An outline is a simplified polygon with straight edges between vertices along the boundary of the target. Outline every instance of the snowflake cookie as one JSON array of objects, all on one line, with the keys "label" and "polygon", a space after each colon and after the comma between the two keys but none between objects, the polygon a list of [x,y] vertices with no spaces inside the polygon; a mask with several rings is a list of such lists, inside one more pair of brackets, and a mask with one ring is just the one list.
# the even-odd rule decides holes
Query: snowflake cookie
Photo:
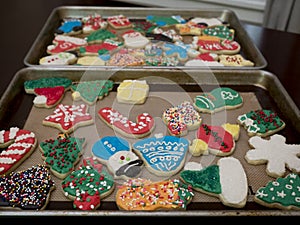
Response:
[{"label": "snowflake cookie", "polygon": [[287,168],[292,171],[296,173],[300,173],[300,159],[298,158],[300,155],[300,145],[292,144],[285,144],[286,138],[281,135],[276,134],[271,136],[269,140],[266,140],[258,136],[252,137],[248,140],[250,146],[254,147],[254,149],[250,150],[246,153],[245,158],[248,163],[255,165],[263,164],[267,164],[266,171],[268,175],[276,178],[284,176]]}]

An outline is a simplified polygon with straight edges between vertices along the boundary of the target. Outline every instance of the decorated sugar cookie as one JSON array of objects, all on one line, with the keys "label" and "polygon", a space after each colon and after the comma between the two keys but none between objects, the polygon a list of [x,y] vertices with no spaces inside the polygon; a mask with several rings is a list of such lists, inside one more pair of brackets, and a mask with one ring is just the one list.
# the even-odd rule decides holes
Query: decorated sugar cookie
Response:
[{"label": "decorated sugar cookie", "polygon": [[119,49],[117,48],[123,45],[123,44],[124,43],[113,40],[108,39],[103,42],[104,43],[96,44],[92,44],[82,47],[79,48],[79,53],[81,56],[85,56],[89,55],[92,56],[96,56],[105,54],[109,54],[114,50]]},{"label": "decorated sugar cookie", "polygon": [[59,129],[61,132],[66,133],[70,133],[72,132],[79,127],[86,126],[94,123],[92,116],[88,113],[88,108],[87,106],[83,104],[79,105],[68,105],[60,104],[55,108],[54,113],[50,115],[43,119],[42,123],[43,125],[53,127]]},{"label": "decorated sugar cookie", "polygon": [[70,88],[72,82],[73,81],[68,78],[62,77],[44,77],[46,78],[41,78],[32,80],[28,80],[24,82],[24,88],[26,93],[28,93],[33,94],[35,89],[38,88],[53,87],[62,86],[66,89]]},{"label": "decorated sugar cookie", "polygon": [[290,173],[283,178],[278,178],[274,181],[269,181],[264,187],[260,187],[255,194],[254,201],[259,204],[271,208],[276,208],[286,210],[300,210],[300,204],[299,200],[300,196],[300,192],[299,188],[300,184],[300,178],[298,174],[294,173]]},{"label": "decorated sugar cookie", "polygon": [[252,61],[248,60],[246,60],[243,56],[239,54],[234,54],[236,55],[220,55],[219,57],[221,65],[222,63],[225,66],[246,66],[253,67],[254,65],[254,63]]},{"label": "decorated sugar cookie", "polygon": [[183,39],[183,37],[181,35],[177,34],[177,32],[173,29],[164,30],[158,27],[152,30],[154,31],[151,31],[155,34],[161,34],[171,39],[172,41],[173,42],[178,41],[182,41]]},{"label": "decorated sugar cookie", "polygon": [[287,169],[293,172],[298,173],[300,172],[300,158],[299,160],[300,152],[300,145],[292,144],[286,144],[286,138],[283,136],[278,134],[274,134],[267,140],[257,136],[252,137],[248,140],[249,144],[253,149],[251,149],[246,153],[245,158],[247,162],[254,165],[267,164],[266,171],[268,175],[276,178],[279,177],[283,177],[285,174]]},{"label": "decorated sugar cookie", "polygon": [[50,54],[57,54],[62,52],[73,51],[78,49],[83,46],[85,46],[87,45],[87,41],[84,39],[76,37],[61,35],[56,35],[53,41],[53,45],[49,45],[47,48],[47,53]]},{"label": "decorated sugar cookie", "polygon": [[214,53],[201,53],[192,59],[187,61],[184,65],[187,66],[192,66],[217,67],[223,67],[224,65],[218,62],[218,55]]},{"label": "decorated sugar cookie", "polygon": [[55,32],[56,35],[74,35],[78,34],[82,32],[82,23],[80,19],[70,18],[72,19],[65,19],[60,27],[57,28]]},{"label": "decorated sugar cookie", "polygon": [[246,129],[248,135],[251,136],[257,135],[258,136],[264,137],[269,136],[281,130],[285,127],[285,122],[278,116],[276,112],[274,112],[271,110],[264,109],[260,109],[258,110],[252,110],[249,112],[238,116],[237,121],[238,123]]},{"label": "decorated sugar cookie", "polygon": [[193,35],[200,36],[201,34],[201,28],[194,26],[190,25],[186,23],[187,24],[176,24],[175,26],[178,31],[180,35]]},{"label": "decorated sugar cookie", "polygon": [[132,22],[133,26],[133,30],[137,31],[144,34],[149,33],[151,33],[156,26],[152,23],[148,21],[141,20],[137,20]]},{"label": "decorated sugar cookie", "polygon": [[202,119],[198,112],[196,111],[191,103],[187,101],[183,102],[177,106],[168,108],[164,111],[162,116],[163,122],[167,125],[169,133],[174,136],[183,136],[187,134],[188,130],[193,130],[197,129],[200,125],[202,121]]},{"label": "decorated sugar cookie", "polygon": [[113,54],[109,60],[108,60],[106,65],[111,66],[123,66],[121,67],[130,66],[140,66],[144,64],[144,62],[145,62],[143,57],[135,56],[130,53],[126,53],[118,52],[114,54]]},{"label": "decorated sugar cookie", "polygon": [[122,38],[124,39],[124,45],[129,48],[143,48],[151,41],[148,39],[139,32],[137,31],[131,30],[122,34]]},{"label": "decorated sugar cookie", "polygon": [[86,38],[86,40],[89,45],[92,44],[98,44],[103,42],[108,39],[115,40],[117,40],[117,35],[112,32],[106,29],[101,29],[96,31],[95,31],[89,34]]},{"label": "decorated sugar cookie", "polygon": [[106,63],[105,60],[104,60],[97,56],[82,56],[84,57],[79,57],[77,61],[77,64],[75,65],[84,66],[105,66]]},{"label": "decorated sugar cookie", "polygon": [[186,49],[180,46],[170,43],[165,43],[162,47],[164,51],[163,54],[164,56],[169,57],[176,57],[180,60],[178,61],[183,61],[181,62],[188,60],[189,56],[188,57],[188,53]]},{"label": "decorated sugar cookie", "polygon": [[145,60],[145,65],[150,66],[177,66],[180,62],[178,58],[173,56],[174,57],[159,56],[155,56],[153,57],[147,57]]},{"label": "decorated sugar cookie", "polygon": [[76,63],[77,59],[76,55],[73,54],[68,52],[62,52],[60,53],[51,55],[40,58],[39,63],[41,65],[70,65]]},{"label": "decorated sugar cookie", "polygon": [[155,124],[155,122],[151,115],[147,113],[143,113],[138,115],[136,121],[134,122],[130,120],[126,117],[116,110],[110,107],[103,107],[105,108],[101,108],[98,112],[99,117],[109,126],[114,130],[119,133],[127,137],[133,137],[140,138],[146,136],[151,133],[151,132],[154,128]]},{"label": "decorated sugar cookie", "polygon": [[199,112],[208,113],[214,113],[225,109],[228,110],[239,108],[243,103],[243,99],[241,95],[236,91],[228,87],[218,87],[220,88],[216,88],[211,91],[197,96],[194,100],[194,106]]},{"label": "decorated sugar cookie", "polygon": [[144,161],[146,168],[152,173],[158,176],[171,176],[177,173],[184,165],[186,155],[189,147],[189,143],[188,139],[171,136],[163,136],[161,137],[152,137],[143,139],[133,144],[133,149]]},{"label": "decorated sugar cookie", "polygon": [[202,35],[212,36],[217,37],[221,39],[234,40],[234,33],[235,35],[234,29],[231,29],[227,27],[229,26],[219,25],[218,26],[208,27],[203,29],[202,31]]},{"label": "decorated sugar cookie", "polygon": [[87,158],[83,160],[83,164],[79,166],[78,170],[75,170],[62,181],[62,188],[64,192],[65,196],[73,201],[73,208],[81,210],[96,210],[100,205],[102,199],[108,196],[114,191],[115,185],[113,178],[104,169],[103,171],[102,165],[98,163],[91,158]]},{"label": "decorated sugar cookie", "polygon": [[243,208],[246,204],[248,192],[248,185],[247,176],[243,167],[239,160],[233,157],[225,157],[219,159],[217,163],[206,167],[200,170],[185,170],[180,173],[180,179],[189,185],[191,185],[194,190],[210,195],[214,196],[219,198],[222,203],[227,206],[235,208]]},{"label": "decorated sugar cookie", "polygon": [[12,127],[8,130],[0,130],[0,150],[1,148],[0,157],[0,174],[8,174],[13,171],[27,158],[32,154],[36,147],[37,139],[35,135],[32,131],[20,129],[17,127]]},{"label": "decorated sugar cookie", "polygon": [[204,28],[209,27],[222,25],[224,23],[218,18],[211,17],[213,18],[205,17],[194,17],[190,19],[186,24],[190,26],[198,27],[203,29]]},{"label": "decorated sugar cookie", "polygon": [[27,169],[11,173],[4,175],[0,175],[0,208],[5,209],[39,210],[44,210],[47,206],[52,192],[56,187],[54,182],[51,178],[50,172],[48,168],[44,165],[35,165]]},{"label": "decorated sugar cookie", "polygon": [[132,24],[128,17],[121,14],[119,15],[109,16],[107,19],[107,21],[111,27],[112,26],[115,29],[123,29],[132,27]]},{"label": "decorated sugar cookie", "polygon": [[152,15],[148,15],[147,17],[146,15],[146,20],[151,22],[152,23],[156,24],[156,25],[161,27],[162,26],[168,26],[178,24],[183,24],[187,21],[185,19],[178,15],[170,16],[162,16]]},{"label": "decorated sugar cookie", "polygon": [[190,187],[177,179],[171,179],[164,181],[153,182],[149,180],[133,179],[128,181],[118,188],[116,195],[116,204],[120,210],[133,211],[141,211],[170,210],[186,210],[188,204],[192,201],[194,195]]},{"label": "decorated sugar cookie", "polygon": [[106,28],[108,24],[102,17],[102,16],[96,13],[95,14],[87,16],[82,18],[83,26],[82,30],[84,34],[89,34],[97,30],[102,29],[106,29]]},{"label": "decorated sugar cookie", "polygon": [[46,164],[50,167],[51,172],[60,179],[64,179],[67,176],[74,170],[75,166],[79,161],[83,153],[83,148],[85,144],[85,138],[80,138],[70,137],[67,135],[62,136],[64,137],[59,137],[55,139],[49,139],[44,141],[39,144],[40,151],[42,152],[42,158]]},{"label": "decorated sugar cookie", "polygon": [[125,80],[120,83],[120,84],[117,89],[117,98],[118,102],[122,103],[133,104],[143,104],[148,96],[149,92],[149,86],[146,81],[147,80]]},{"label": "decorated sugar cookie", "polygon": [[82,99],[82,100],[90,105],[91,105],[95,104],[97,100],[100,100],[107,96],[112,89],[114,84],[114,82],[110,80],[95,80],[93,81],[84,81],[77,83],[73,83],[71,87],[73,100],[77,101]]}]

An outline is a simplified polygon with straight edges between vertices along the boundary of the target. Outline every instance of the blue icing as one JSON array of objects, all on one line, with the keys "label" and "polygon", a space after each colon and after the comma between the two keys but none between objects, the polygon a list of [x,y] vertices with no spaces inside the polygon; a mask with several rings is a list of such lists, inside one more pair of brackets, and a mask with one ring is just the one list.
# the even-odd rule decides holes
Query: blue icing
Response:
[{"label": "blue icing", "polygon": [[166,43],[164,44],[165,52],[166,56],[172,56],[178,54],[180,59],[186,59],[188,57],[187,50],[180,46],[172,44]]},{"label": "blue icing", "polygon": [[82,26],[82,25],[81,21],[75,20],[71,20],[73,21],[68,21],[64,22],[64,24],[57,29],[60,30],[64,32],[64,33],[68,33],[72,32],[74,27],[78,27]]},{"label": "blue icing", "polygon": [[128,142],[124,139],[120,137],[112,136],[106,136],[94,143],[93,147],[92,148],[92,152],[94,155],[95,156],[103,160],[107,160],[113,155],[117,152],[122,151],[130,151],[130,147]]},{"label": "blue icing", "polygon": [[171,172],[176,170],[180,165],[184,159],[189,147],[189,141],[186,139],[181,137],[181,138],[173,136],[165,136],[161,138],[152,137],[144,139],[137,142],[133,144],[133,148],[141,154],[146,161],[148,165],[150,165],[154,170],[162,172]]},{"label": "blue icing", "polygon": [[103,55],[99,55],[99,58],[103,60],[103,61],[107,61],[111,58],[110,54],[101,54]]}]

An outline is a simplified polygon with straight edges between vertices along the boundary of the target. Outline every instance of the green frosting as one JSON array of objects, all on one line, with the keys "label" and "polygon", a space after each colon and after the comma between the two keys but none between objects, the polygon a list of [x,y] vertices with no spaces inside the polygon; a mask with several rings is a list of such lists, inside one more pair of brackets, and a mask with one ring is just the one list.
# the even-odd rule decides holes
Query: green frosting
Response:
[{"label": "green frosting", "polygon": [[104,29],[100,29],[100,30],[95,31],[90,34],[87,38],[86,37],[88,43],[89,42],[99,41],[101,42],[107,39],[114,39],[118,37],[113,33],[109,31]]},{"label": "green frosting", "polygon": [[226,26],[215,26],[213,27],[209,27],[204,29],[203,32],[204,35],[213,36],[215,36],[224,39],[233,40],[234,38],[234,34],[233,30],[231,30]]},{"label": "green frosting", "polygon": [[178,189],[178,193],[179,199],[178,199],[171,204],[178,205],[180,205],[182,209],[183,208],[186,208],[188,203],[191,201],[194,195],[194,193],[192,191],[190,186],[179,181],[179,180],[176,179],[172,181],[175,185],[179,185],[177,187]]},{"label": "green frosting", "polygon": [[52,170],[56,171],[58,173],[63,175],[67,174],[74,169],[74,165],[78,160],[81,154],[85,140],[84,138],[65,137],[67,138],[57,138],[56,140],[50,139],[40,143],[40,148],[43,152],[43,156],[45,159],[46,164],[50,166]]},{"label": "green frosting", "polygon": [[25,90],[28,89],[42,88],[49,87],[63,86],[65,89],[70,87],[71,83],[72,85],[72,80],[71,80],[67,78],[59,77],[51,77],[49,78],[42,78],[34,80],[29,80],[24,82],[24,86]]},{"label": "green frosting", "polygon": [[300,207],[300,178],[298,174],[293,173],[288,175],[284,178],[278,178],[274,181],[270,181],[265,187],[262,187],[258,189],[254,197],[268,204],[278,203],[279,204],[284,207],[294,206],[296,207]]},{"label": "green frosting", "polygon": [[200,170],[185,170],[180,173],[180,177],[184,180],[185,183],[190,184],[193,188],[197,190],[198,189],[204,190],[206,192],[216,194],[220,194],[222,190],[221,189],[220,179],[219,170],[219,166],[217,165],[212,165]]}]

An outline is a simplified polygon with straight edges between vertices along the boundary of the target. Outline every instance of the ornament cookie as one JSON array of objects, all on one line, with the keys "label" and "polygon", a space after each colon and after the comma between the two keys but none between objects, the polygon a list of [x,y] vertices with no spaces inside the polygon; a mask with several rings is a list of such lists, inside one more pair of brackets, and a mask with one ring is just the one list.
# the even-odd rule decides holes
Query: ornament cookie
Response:
[{"label": "ornament cookie", "polygon": [[117,98],[118,102],[122,103],[133,104],[144,104],[149,93],[149,85],[148,85],[146,80],[123,80],[120,84],[117,89]]},{"label": "ornament cookie", "polygon": [[40,58],[39,63],[41,65],[71,65],[76,63],[77,59],[76,55],[68,52],[62,52],[60,53],[51,55]]},{"label": "ornament cookie", "polygon": [[79,166],[78,170],[75,170],[62,181],[62,188],[66,197],[73,201],[73,208],[81,210],[95,210],[101,205],[101,200],[111,194],[115,188],[115,184],[113,179],[107,172],[102,169],[102,165],[98,163],[91,158],[87,158],[83,160],[83,164]]},{"label": "ornament cookie", "polygon": [[228,110],[235,109],[241,107],[243,103],[243,99],[241,95],[236,91],[228,87],[221,87],[213,89],[211,92],[204,93],[195,97],[194,102],[194,106],[197,110],[197,111],[205,113],[214,113],[226,109],[224,110]]},{"label": "ornament cookie", "polygon": [[60,104],[55,108],[54,113],[50,115],[43,119],[42,123],[43,125],[53,127],[59,129],[61,132],[66,133],[71,133],[76,129],[79,127],[86,126],[94,123],[92,116],[88,113],[88,106],[84,105],[85,104],[77,105],[68,105]]},{"label": "ornament cookie", "polygon": [[200,125],[202,121],[202,119],[198,112],[196,111],[191,103],[187,101],[185,101],[180,104],[174,107],[169,108],[164,111],[162,117],[163,121],[167,126],[169,133],[174,136],[183,136],[187,134],[188,130],[193,130],[197,129]]},{"label": "ornament cookie", "polygon": [[83,153],[83,148],[85,144],[85,138],[81,138],[69,137],[69,135],[64,135],[55,139],[49,139],[42,142],[38,145],[42,154],[42,158],[46,164],[50,167],[51,172],[60,179],[63,179],[71,173],[75,169],[75,165],[79,162]]},{"label": "ornament cookie", "polygon": [[156,137],[146,138],[139,141],[133,144],[133,149],[144,161],[146,168],[152,173],[158,176],[171,176],[177,173],[184,165],[186,155],[189,147],[189,143],[188,139],[171,136],[164,136],[162,137]]},{"label": "ornament cookie", "polygon": [[0,130],[0,146],[1,150],[0,155],[0,174],[8,174],[13,171],[27,158],[32,154],[36,147],[37,143],[37,139],[35,135],[32,131],[20,129],[17,127],[12,127],[8,130]]},{"label": "ornament cookie", "polygon": [[236,55],[220,55],[219,57],[220,63],[224,65],[225,66],[246,66],[253,67],[254,65],[254,63],[252,61],[248,60],[246,60],[243,56],[239,54],[234,54]]},{"label": "ornament cookie", "polygon": [[14,209],[18,208],[26,210],[43,210],[47,207],[50,197],[51,193],[55,188],[54,182],[51,178],[50,172],[48,168],[44,165],[36,165],[24,170],[16,172],[12,172],[6,175],[0,175],[0,208],[4,209],[8,209],[10,208]]},{"label": "ornament cookie", "polygon": [[225,157],[218,160],[217,164],[208,166],[200,170],[185,170],[180,173],[180,179],[186,183],[192,186],[193,189],[200,192],[217,197],[218,197],[223,204],[230,207],[239,208],[243,208],[246,204],[248,192],[248,183],[246,174],[244,169],[242,165],[239,160],[233,157]]},{"label": "ornament cookie", "polygon": [[110,107],[103,107],[105,108],[101,108],[98,112],[99,117],[110,127],[117,132],[127,137],[131,137],[140,138],[149,135],[154,128],[155,124],[154,118],[153,120],[152,116],[147,113],[143,113],[138,115],[136,121],[137,122],[133,122],[116,110]]},{"label": "ornament cookie", "polygon": [[237,117],[237,122],[247,130],[247,134],[251,136],[258,135],[256,136],[266,137],[276,133],[281,130],[285,127],[285,123],[276,113],[271,110],[264,109],[260,109],[260,110],[251,111],[247,113],[241,115]]},{"label": "ornament cookie", "polygon": [[291,173],[283,178],[278,178],[274,181],[268,182],[265,187],[262,187],[257,190],[255,194],[254,201],[259,204],[271,208],[276,208],[286,210],[300,210],[300,200],[299,202],[300,194],[299,188],[300,186],[300,178],[298,174],[294,173]]},{"label": "ornament cookie", "polygon": [[143,210],[147,211],[164,210],[186,210],[188,204],[192,201],[194,194],[189,186],[180,181],[176,179],[172,179],[164,181],[153,182],[149,180],[133,179],[128,181],[118,188],[116,196],[116,204],[120,210],[135,211],[139,211]]},{"label": "ornament cookie", "polygon": [[87,41],[84,39],[76,37],[67,36],[61,35],[56,35],[53,41],[53,45],[49,45],[47,48],[47,53],[50,54],[56,54],[69,51],[74,51],[78,49],[83,46],[85,46],[87,45]]},{"label": "ornament cookie", "polygon": [[266,169],[267,174],[272,177],[283,177],[286,172],[286,169],[296,173],[300,173],[300,158],[299,160],[300,152],[300,145],[292,144],[285,144],[286,138],[283,136],[278,134],[274,134],[267,140],[257,136],[252,137],[248,139],[249,145],[255,149],[251,149],[246,153],[245,158],[248,163],[254,165],[267,164]]},{"label": "ornament cookie", "polygon": [[95,104],[97,100],[100,100],[107,96],[112,89],[114,84],[114,82],[110,80],[96,80],[92,81],[84,81],[77,83],[73,83],[71,87],[72,92],[72,97],[74,101],[81,100],[82,100],[88,104],[91,105]]}]

